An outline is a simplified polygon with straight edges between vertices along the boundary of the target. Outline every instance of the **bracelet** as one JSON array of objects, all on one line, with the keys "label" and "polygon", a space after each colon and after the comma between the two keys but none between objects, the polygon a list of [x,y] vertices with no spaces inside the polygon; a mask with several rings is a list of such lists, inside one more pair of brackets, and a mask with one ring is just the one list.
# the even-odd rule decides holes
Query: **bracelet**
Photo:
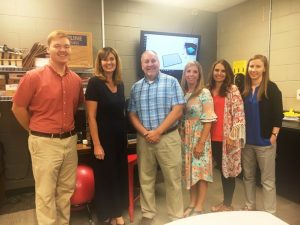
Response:
[{"label": "bracelet", "polygon": [[276,138],[278,135],[278,133],[273,133],[272,131],[272,136],[273,134]]}]

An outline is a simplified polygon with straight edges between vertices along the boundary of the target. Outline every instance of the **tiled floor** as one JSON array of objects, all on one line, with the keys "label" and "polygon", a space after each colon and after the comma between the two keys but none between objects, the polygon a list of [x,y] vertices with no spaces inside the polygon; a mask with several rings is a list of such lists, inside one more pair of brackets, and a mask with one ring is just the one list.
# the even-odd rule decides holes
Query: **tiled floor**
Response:
[{"label": "tiled floor", "polygon": [[[291,225],[300,225],[300,205],[279,196],[277,198],[277,214],[276,216]],[[222,200],[222,190],[219,171],[215,169],[214,174],[214,183],[209,185],[208,193],[205,205],[205,210],[209,213],[210,207],[218,203]],[[156,193],[157,200],[157,216],[155,217],[153,225],[161,225],[169,222],[166,209],[164,183],[160,183],[156,185],[157,195]],[[236,189],[233,201],[233,205],[236,210],[240,209],[244,204],[244,193],[242,180],[237,179]],[[89,225],[86,212],[72,212],[71,225]],[[130,225],[138,225],[141,217],[141,214],[139,202],[137,202],[135,206],[135,213],[134,222]],[[260,187],[257,190],[257,206],[258,210],[260,209],[262,204],[261,199],[262,194]],[[188,204],[189,196],[187,191],[184,191],[184,201],[186,206]],[[126,224],[130,224],[128,215],[126,212],[124,215],[126,222]]]},{"label": "tiled floor", "polygon": [[[291,225],[300,225],[300,205],[279,196],[277,197],[277,217]],[[0,225],[37,225],[34,215],[34,210],[25,210],[15,214],[0,215]],[[222,200],[222,191],[219,171],[215,169],[214,174],[215,182],[209,185],[208,193],[205,205],[205,210],[209,213],[209,209],[214,205],[218,203]],[[155,217],[153,225],[161,225],[169,222],[166,210],[165,196],[164,183],[160,182],[156,187],[157,195],[156,193],[157,201],[157,216]],[[244,201],[244,195],[242,181],[237,179],[236,189],[233,201],[233,205],[236,210],[240,209],[243,205]],[[80,211],[72,212],[71,217],[71,225],[89,225],[87,210],[82,210]],[[134,222],[130,224],[127,212],[124,212],[124,216],[126,224],[134,225],[138,225],[141,217],[140,207],[139,202],[136,201]],[[24,204],[31,204],[30,202],[34,201],[33,194],[29,193],[22,197]],[[257,208],[260,209],[262,204],[261,199],[261,189],[257,188]],[[189,198],[187,191],[184,191],[184,200],[186,206]],[[95,224],[97,224],[97,217],[94,215]],[[23,204],[19,201],[14,204]],[[19,221],[16,217],[20,217]],[[23,217],[22,212],[24,212]]]}]

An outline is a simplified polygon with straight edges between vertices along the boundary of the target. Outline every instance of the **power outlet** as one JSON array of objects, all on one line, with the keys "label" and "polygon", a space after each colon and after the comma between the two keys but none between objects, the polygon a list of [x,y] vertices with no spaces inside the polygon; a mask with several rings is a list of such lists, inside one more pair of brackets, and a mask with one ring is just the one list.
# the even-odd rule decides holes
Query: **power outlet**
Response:
[{"label": "power outlet", "polygon": [[300,100],[300,89],[298,89],[297,92],[297,97],[296,95],[297,100]]}]

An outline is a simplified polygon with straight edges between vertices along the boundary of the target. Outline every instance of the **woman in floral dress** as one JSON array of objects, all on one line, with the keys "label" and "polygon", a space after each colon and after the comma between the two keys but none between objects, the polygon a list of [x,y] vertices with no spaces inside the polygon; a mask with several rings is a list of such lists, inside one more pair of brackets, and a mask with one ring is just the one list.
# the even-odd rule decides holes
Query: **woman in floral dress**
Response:
[{"label": "woman in floral dress", "polygon": [[212,165],[212,158],[210,134],[211,123],[216,120],[216,116],[214,112],[213,104],[213,100],[209,90],[204,87],[202,67],[198,62],[194,61],[187,64],[185,67],[182,78],[181,85],[183,89],[187,103],[181,126],[182,147],[183,163],[183,179],[186,187],[190,192],[190,200],[189,205],[184,212],[184,217],[192,215],[200,214],[204,211],[203,206],[208,186],[208,182],[213,182]]}]

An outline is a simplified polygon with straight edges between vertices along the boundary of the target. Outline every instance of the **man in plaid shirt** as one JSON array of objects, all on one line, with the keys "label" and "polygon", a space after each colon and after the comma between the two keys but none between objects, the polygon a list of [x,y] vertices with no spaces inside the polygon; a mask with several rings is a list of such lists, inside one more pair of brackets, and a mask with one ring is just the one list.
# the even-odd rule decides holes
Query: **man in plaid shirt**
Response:
[{"label": "man in plaid shirt", "polygon": [[182,117],[185,101],[182,90],[176,78],[167,75],[160,72],[160,63],[157,54],[153,51],[146,50],[141,57],[141,65],[145,76],[133,85],[128,108],[130,120],[138,132],[137,139],[137,147],[139,176],[141,188],[141,200],[142,216],[141,225],[150,225],[156,213],[155,194],[155,183],[158,164],[163,174],[166,188],[167,209],[170,219],[174,220],[183,216],[183,206],[181,184],[181,168],[182,164],[181,153],[181,140],[177,129],[178,121]]}]

